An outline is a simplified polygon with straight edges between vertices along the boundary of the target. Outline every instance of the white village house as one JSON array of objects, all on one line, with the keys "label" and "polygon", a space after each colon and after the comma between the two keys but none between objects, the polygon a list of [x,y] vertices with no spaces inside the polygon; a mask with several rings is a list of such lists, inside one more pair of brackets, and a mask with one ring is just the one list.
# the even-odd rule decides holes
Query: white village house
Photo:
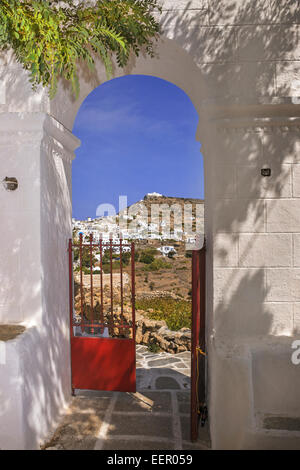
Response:
[{"label": "white village house", "polygon": [[176,249],[172,246],[171,246],[166,245],[162,246],[156,249],[159,251],[165,256],[169,254],[170,253],[174,253],[174,254],[176,253]]}]

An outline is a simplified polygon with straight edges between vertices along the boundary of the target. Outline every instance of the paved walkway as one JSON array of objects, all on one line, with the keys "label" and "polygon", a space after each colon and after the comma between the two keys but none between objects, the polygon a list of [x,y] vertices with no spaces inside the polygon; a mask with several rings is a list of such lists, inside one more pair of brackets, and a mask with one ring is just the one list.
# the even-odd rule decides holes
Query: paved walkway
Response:
[{"label": "paved walkway", "polygon": [[154,354],[150,352],[146,346],[141,345],[137,345],[137,390],[190,390],[190,366],[191,356],[190,352],[185,352],[174,355],[163,352]]},{"label": "paved walkway", "polygon": [[52,437],[45,445],[46,449],[87,450],[158,450],[205,449],[209,448],[207,428],[200,428],[198,443],[191,443],[189,439],[190,421],[189,413],[190,409],[190,353],[182,353],[175,355],[165,353],[153,354],[144,346],[137,345],[137,393],[103,392],[80,391],[72,401],[70,408]]}]

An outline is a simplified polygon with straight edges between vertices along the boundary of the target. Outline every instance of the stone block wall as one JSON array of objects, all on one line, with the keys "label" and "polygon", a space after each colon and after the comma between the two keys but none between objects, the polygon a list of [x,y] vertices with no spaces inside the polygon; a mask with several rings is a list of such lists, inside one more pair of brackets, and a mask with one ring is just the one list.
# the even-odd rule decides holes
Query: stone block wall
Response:
[{"label": "stone block wall", "polygon": [[[213,278],[213,302],[210,312],[210,367],[215,371],[210,373],[211,409],[218,410],[224,400],[235,394],[235,403],[241,415],[233,419],[225,412],[222,418],[212,411],[211,422],[215,437],[214,445],[218,448],[266,448],[278,446],[278,432],[284,435],[283,448],[299,444],[300,433],[295,430],[288,437],[285,423],[300,412],[295,392],[284,393],[282,385],[283,367],[286,382],[293,388],[298,370],[291,360],[292,343],[299,333],[298,311],[300,282],[297,243],[299,236],[299,207],[297,180],[299,161],[299,124],[297,119],[286,117],[284,122],[272,117],[249,120],[247,125],[238,119],[218,122],[215,129],[217,149],[211,168],[214,175],[216,188],[211,191],[213,214],[211,221],[211,230],[215,235],[212,240]],[[225,436],[220,425],[221,419],[230,420],[230,432]],[[275,414],[279,420],[279,428],[266,428],[266,422],[271,422]],[[260,171],[269,167],[272,174],[268,177],[263,177]],[[247,385],[247,393],[242,391],[241,380]],[[259,368],[256,361],[259,355],[260,361]],[[269,384],[264,390],[263,382]],[[273,394],[272,387],[279,392]],[[222,162],[218,169],[221,156]]]},{"label": "stone block wall", "polygon": [[[222,167],[227,164],[225,171],[220,171],[218,161],[215,162],[215,181],[218,188],[215,194],[214,229],[214,259],[215,319],[220,335],[233,335],[250,336],[254,334],[267,335],[292,335],[297,332],[297,318],[293,315],[299,301],[297,281],[299,274],[297,268],[299,264],[297,251],[300,226],[297,177],[300,155],[298,150],[299,138],[295,127],[262,126],[252,129],[243,128],[222,130],[219,134],[219,151],[222,156]],[[271,168],[271,177],[261,176],[261,168]],[[226,197],[218,197],[222,185],[224,190]],[[230,305],[230,312],[226,313],[225,305]],[[249,144],[251,152],[246,152]],[[230,178],[223,177],[230,173]],[[228,195],[228,185],[231,191]]]}]

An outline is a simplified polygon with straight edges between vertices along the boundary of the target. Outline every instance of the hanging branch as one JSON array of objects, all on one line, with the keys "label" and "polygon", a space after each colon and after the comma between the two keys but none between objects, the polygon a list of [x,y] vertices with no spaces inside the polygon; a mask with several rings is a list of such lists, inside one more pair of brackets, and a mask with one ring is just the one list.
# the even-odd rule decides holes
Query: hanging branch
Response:
[{"label": "hanging branch", "polygon": [[159,36],[159,24],[152,14],[156,11],[161,11],[157,0],[99,0],[95,2],[80,2],[75,6],[71,0],[62,1],[58,0],[0,0],[0,50],[4,51],[10,49],[14,51],[16,59],[30,75],[30,80],[34,90],[40,84],[49,88],[49,97],[53,98],[57,90],[58,79],[62,77],[70,82],[75,96],[79,95],[78,65],[79,61],[86,63],[91,71],[94,67],[94,58],[95,54],[100,57],[105,67],[108,78],[112,77],[112,56],[116,58],[117,63],[121,68],[126,65],[131,52],[138,56],[142,47],[151,58],[154,54],[154,42]]}]

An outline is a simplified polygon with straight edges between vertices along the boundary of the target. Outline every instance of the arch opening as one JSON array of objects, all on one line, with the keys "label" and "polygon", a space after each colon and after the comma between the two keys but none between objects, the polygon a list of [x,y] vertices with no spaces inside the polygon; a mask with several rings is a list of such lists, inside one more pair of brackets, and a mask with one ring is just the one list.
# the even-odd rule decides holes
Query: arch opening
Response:
[{"label": "arch opening", "polygon": [[[191,258],[196,235],[204,232],[204,176],[200,147],[195,137],[198,124],[198,114],[191,101],[185,93],[169,82],[158,78],[141,75],[130,75],[107,82],[94,90],[83,103],[75,120],[73,132],[81,141],[73,166],[73,239],[76,246],[81,245],[88,250],[90,241],[99,245],[93,253],[95,257],[91,266],[91,258],[84,260],[84,254],[76,252],[76,261],[74,277],[78,284],[75,294],[75,315],[84,317],[87,322],[90,314],[100,322],[101,314],[107,327],[96,331],[98,337],[129,338],[131,332],[109,327],[109,316],[116,322],[130,314],[132,292],[113,279],[109,289],[102,288],[107,276],[120,276],[120,269],[126,254],[125,249],[128,242],[135,244],[135,304],[137,312],[137,328],[135,335],[137,346],[137,390],[145,392],[145,382],[152,391],[164,390],[169,392],[172,386],[186,394],[188,407],[190,383],[191,315],[192,279]],[[122,249],[115,246],[108,257],[109,245],[102,251],[104,240],[114,240],[122,238]],[[94,334],[88,326],[76,332],[78,336]],[[125,263],[122,269],[130,278],[131,266]]]}]

